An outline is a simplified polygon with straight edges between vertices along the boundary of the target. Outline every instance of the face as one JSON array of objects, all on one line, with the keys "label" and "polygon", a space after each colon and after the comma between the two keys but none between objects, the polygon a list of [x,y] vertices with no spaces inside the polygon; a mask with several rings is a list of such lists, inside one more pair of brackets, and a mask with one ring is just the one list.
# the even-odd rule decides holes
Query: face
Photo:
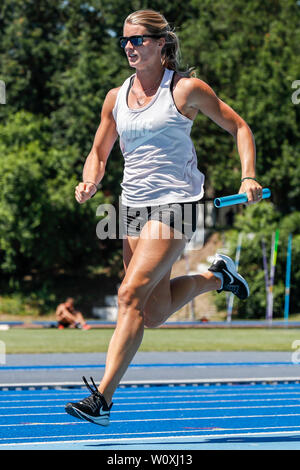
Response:
[{"label": "face", "polygon": [[[129,65],[139,70],[143,70],[155,67],[161,66],[161,51],[165,43],[165,38],[159,38],[157,39],[153,38],[145,38],[141,46],[133,46],[129,40],[124,49],[128,59]],[[137,35],[150,34],[144,26],[136,25],[125,23],[123,31],[123,36],[129,37]]]}]

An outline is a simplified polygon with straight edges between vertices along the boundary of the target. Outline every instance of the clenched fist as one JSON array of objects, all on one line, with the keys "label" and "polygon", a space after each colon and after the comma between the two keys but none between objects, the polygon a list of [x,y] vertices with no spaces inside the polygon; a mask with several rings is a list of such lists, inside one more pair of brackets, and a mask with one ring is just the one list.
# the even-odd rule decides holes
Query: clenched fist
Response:
[{"label": "clenched fist", "polygon": [[75,197],[78,203],[82,204],[92,197],[97,192],[97,188],[96,184],[89,182],[81,182],[76,186],[75,191]]},{"label": "clenched fist", "polygon": [[243,193],[246,192],[247,194],[248,201],[245,205],[250,205],[261,201],[262,199],[262,187],[256,180],[250,179],[245,179],[242,183],[240,188],[239,193]]}]

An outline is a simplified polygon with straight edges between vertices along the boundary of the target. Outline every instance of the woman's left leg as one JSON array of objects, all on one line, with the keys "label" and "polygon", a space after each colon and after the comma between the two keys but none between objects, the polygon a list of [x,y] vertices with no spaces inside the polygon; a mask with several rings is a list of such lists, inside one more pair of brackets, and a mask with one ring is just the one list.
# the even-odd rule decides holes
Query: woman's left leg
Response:
[{"label": "woman's left leg", "polygon": [[[209,271],[198,275],[185,275],[170,279],[172,270],[172,265],[170,268],[154,288],[151,293],[145,305],[143,312],[145,326],[150,327],[156,327],[164,323],[170,316],[181,308],[195,297],[205,292],[215,290],[221,288],[221,281]],[[138,238],[130,236],[123,240],[123,260],[125,272],[127,271],[139,240]]]},{"label": "woman's left leg", "polygon": [[144,310],[145,325],[149,327],[157,327],[164,323],[169,317],[197,296],[206,292],[219,289],[221,286],[221,281],[210,272],[208,271],[202,274],[196,275],[185,275],[170,279],[171,271],[169,271],[153,290],[147,301]]}]

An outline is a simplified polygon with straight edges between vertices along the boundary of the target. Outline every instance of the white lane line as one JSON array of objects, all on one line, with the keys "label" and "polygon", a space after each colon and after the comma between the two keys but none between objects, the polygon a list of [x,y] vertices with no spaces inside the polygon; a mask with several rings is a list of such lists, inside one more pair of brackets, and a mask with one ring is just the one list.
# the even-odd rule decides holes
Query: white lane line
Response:
[{"label": "white lane line", "polygon": [[[245,406],[211,407],[206,407],[184,408],[180,407],[174,408],[150,409],[121,410],[115,410],[113,414],[122,413],[140,413],[151,412],[149,413],[158,412],[167,412],[174,411],[178,412],[193,411],[200,411],[223,410],[229,410],[252,409],[258,409],[289,408],[293,408],[300,407],[300,405],[293,404],[289,405],[269,405]],[[27,413],[25,414],[12,414],[0,415],[0,417],[18,417],[41,416],[51,416],[66,415],[66,413]],[[0,426],[5,427],[5,424],[0,424]],[[47,423],[44,424],[47,425]]]},{"label": "white lane line", "polygon": [[295,435],[299,435],[299,431],[281,431],[279,432],[271,432],[240,433],[222,434],[215,434],[213,435],[209,434],[203,435],[175,436],[144,437],[132,438],[101,439],[68,440],[57,443],[52,441],[36,442],[16,443],[0,444],[1,447],[7,446],[12,447],[16,446],[45,445],[51,445],[60,446],[63,444],[71,444],[86,443],[88,444],[92,442],[108,444],[113,443],[126,442],[126,443],[139,441],[139,443],[143,442],[158,441],[162,441],[162,443],[166,443],[166,441],[175,441],[179,439],[199,439],[201,443],[204,439],[225,438],[248,437],[278,436]]},{"label": "white lane line", "polygon": [[[286,414],[278,414],[274,415],[270,414],[254,415],[248,415],[226,416],[218,416],[196,417],[164,418],[135,419],[115,420],[114,419],[113,423],[120,423],[143,422],[170,421],[179,421],[202,420],[212,420],[241,419],[260,418],[289,417],[296,416],[300,416],[300,414],[294,413],[288,413]],[[79,421],[75,422],[74,421],[70,422],[44,422],[13,424],[1,424],[0,427],[13,427],[36,426],[54,426],[77,425],[83,424],[86,425],[91,423],[84,421]]]},{"label": "white lane line", "polygon": [[[159,395],[160,398],[165,398],[166,400],[169,398],[180,398],[182,399],[191,397],[192,398],[220,397],[238,397],[242,395],[237,393],[235,394],[211,394],[213,395],[208,394],[202,395],[204,394],[192,394],[183,396],[182,394],[178,395],[166,395],[164,396],[160,394]],[[24,400],[27,403],[39,402],[44,401],[42,402],[64,401],[70,399],[74,399],[74,395],[69,395],[69,398],[56,398],[29,400],[19,399],[21,400],[0,400],[0,405],[3,403],[24,403]],[[117,397],[114,399],[121,400],[135,400],[140,399],[140,400],[145,398],[150,399],[154,398],[157,399],[158,395],[154,395],[145,397],[142,397],[139,395],[128,397]],[[263,397],[267,396],[271,396],[273,397],[277,395],[292,395],[288,392],[276,393],[278,394],[274,393],[260,393],[246,394],[249,396],[253,396],[257,397],[259,396]],[[300,392],[294,392],[293,395],[299,395],[300,397]],[[87,395],[85,393],[79,396],[82,397]]]},{"label": "white lane line", "polygon": [[[232,403],[233,400],[191,400],[169,401],[169,400],[165,402],[166,406],[173,404],[190,404],[195,403],[199,404],[222,403]],[[138,403],[116,403],[114,409],[121,407],[126,407],[140,405],[160,405],[163,403],[160,401],[155,402],[151,402],[147,401],[142,401]],[[265,398],[264,401],[268,402],[285,401],[283,402],[292,401],[299,401],[300,397],[296,398],[290,397],[292,398]],[[26,405],[26,409],[47,408],[60,408],[64,405]],[[251,402],[260,402],[263,400],[259,399],[238,399],[233,401],[234,403]],[[7,406],[3,407],[0,407],[0,416],[1,414],[1,410],[14,409],[19,409],[21,406]],[[67,399],[63,402],[66,403]]]},{"label": "white lane line", "polygon": [[[240,388],[238,386],[234,386],[234,391],[239,393],[226,392],[226,390],[222,391],[222,394],[219,394],[209,388],[203,387],[203,396],[233,396],[242,394],[251,395],[260,394],[258,395],[283,394],[289,394],[291,393],[300,394],[300,387],[289,387],[283,386],[281,387],[277,385],[276,390],[257,392],[253,392],[253,386],[248,387],[244,386]],[[7,392],[0,392],[0,398],[5,397],[47,397],[48,395],[49,398],[63,395],[80,396],[87,392],[83,389],[79,390],[69,390],[52,390],[54,391],[48,390],[43,393],[33,392],[35,393],[27,393],[24,390],[17,393]],[[132,396],[132,394],[136,392],[136,389],[131,390],[116,390],[115,395],[118,399],[122,398],[123,399],[132,398],[126,396],[127,394]],[[153,391],[150,386],[148,390],[141,389],[136,396],[149,397],[153,396]],[[178,394],[178,387],[169,387],[170,390],[161,392],[160,395],[165,396],[171,396],[175,393]],[[194,392],[189,387],[187,390],[184,386],[180,391],[181,395],[186,395]],[[198,391],[200,387],[196,386],[193,388]]]},{"label": "white lane line", "polygon": [[[176,392],[180,389],[180,393],[190,392],[193,389],[201,388],[213,393],[216,388],[224,388],[222,393],[226,393],[228,389],[240,391],[253,391],[258,389],[261,390],[265,388],[276,390],[299,390],[300,381],[300,377],[273,378],[225,379],[217,379],[173,380],[171,379],[159,381],[142,381],[128,382],[127,386],[121,383],[117,389],[115,394],[130,394],[138,389],[140,393],[153,393],[153,389],[158,387],[168,394]],[[58,391],[63,392],[77,393],[86,390],[82,382],[67,383],[42,383],[0,384],[0,394],[10,392],[18,392],[22,394],[31,390],[41,391],[45,394]]]},{"label": "white lane line", "polygon": [[[288,376],[280,377],[276,376],[270,377],[266,377],[224,378],[186,379],[171,379],[173,378],[166,379],[144,380],[125,380],[120,383],[120,388],[124,387],[153,386],[183,386],[206,385],[216,385],[220,384],[229,385],[237,384],[241,386],[242,384],[251,385],[263,385],[266,383],[269,385],[275,385],[289,382],[290,384],[299,383],[300,376]],[[0,388],[12,387],[16,388],[31,387],[83,387],[82,381],[78,382],[74,381],[72,382],[51,382],[9,383],[4,383],[0,384]]]},{"label": "white lane line", "polygon": [[[62,413],[36,413],[18,414],[8,414],[0,415],[1,418],[14,417],[22,417],[41,416],[54,416],[65,415],[66,417],[66,412]],[[6,425],[2,424],[0,426],[4,426]],[[45,422],[45,425],[47,425],[47,422]]]},{"label": "white lane line", "polygon": [[[112,433],[89,434],[90,437],[96,437],[100,435],[101,437],[108,436],[106,437],[127,436],[137,436],[166,434],[182,434],[183,437],[186,434],[193,433],[197,429],[185,430],[152,431],[140,432]],[[223,431],[254,431],[259,432],[268,430],[291,429],[295,429],[300,428],[300,426],[294,425],[296,426],[275,426],[253,427],[247,427],[239,428],[238,430],[234,428],[206,427],[197,430],[202,432],[209,431],[213,433]],[[74,435],[52,435],[35,437],[34,439],[54,439],[56,440],[64,438],[75,438],[86,437],[86,434],[78,434]],[[32,439],[32,435],[27,437],[10,437],[0,438],[0,441],[15,440],[23,440]],[[1,446],[6,445],[4,444],[0,444]],[[75,440],[70,442],[77,442]],[[276,431],[279,432],[285,432],[283,431]]]}]

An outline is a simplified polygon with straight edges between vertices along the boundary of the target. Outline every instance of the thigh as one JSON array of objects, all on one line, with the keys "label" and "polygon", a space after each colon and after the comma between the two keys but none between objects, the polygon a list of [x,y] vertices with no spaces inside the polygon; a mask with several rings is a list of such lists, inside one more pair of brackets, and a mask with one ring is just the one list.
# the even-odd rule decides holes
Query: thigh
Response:
[{"label": "thigh", "polygon": [[127,236],[123,241],[123,263],[125,272],[126,274],[127,269],[132,257],[138,243],[139,239],[139,237],[135,237]]},{"label": "thigh", "polygon": [[133,290],[137,296],[143,299],[144,306],[149,296],[157,286],[156,292],[161,292],[157,285],[161,280],[164,286],[166,281],[170,279],[170,273],[174,263],[182,252],[186,243],[183,238],[177,239],[171,234],[169,239],[161,238],[157,238],[157,224],[162,225],[161,222],[150,220],[144,227],[139,238],[134,240],[130,238],[124,240],[124,264],[126,271],[121,287]]},{"label": "thigh", "polygon": [[[148,299],[145,309],[150,311],[155,310],[158,305],[164,306],[166,302],[170,300],[170,279],[172,268],[172,266],[163,277],[159,281],[153,289]],[[123,261],[125,273],[126,273],[128,267],[139,240],[139,238],[133,237],[128,237],[123,240]]]},{"label": "thigh", "polygon": [[171,308],[172,304],[171,287],[170,280],[172,268],[170,268],[168,272],[163,276],[150,293],[145,303],[143,311],[145,323],[146,326],[151,327],[156,327],[164,323],[170,315]]}]

